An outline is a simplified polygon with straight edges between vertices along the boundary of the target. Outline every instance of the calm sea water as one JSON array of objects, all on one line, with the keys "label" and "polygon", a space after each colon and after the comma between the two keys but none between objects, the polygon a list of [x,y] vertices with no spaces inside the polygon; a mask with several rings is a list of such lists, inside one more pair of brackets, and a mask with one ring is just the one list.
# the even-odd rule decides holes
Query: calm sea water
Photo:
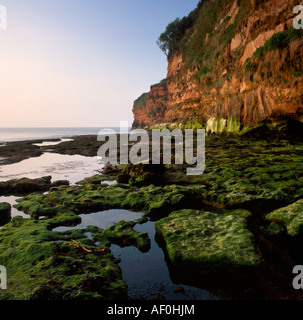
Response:
[{"label": "calm sea water", "polygon": [[114,132],[119,132],[120,128],[111,127],[107,128],[87,127],[82,127],[76,128],[68,127],[66,128],[0,128],[0,143],[6,142],[17,141],[31,140],[46,139],[53,139],[69,137],[73,136],[86,135],[97,135],[101,130],[110,129],[116,131]]}]

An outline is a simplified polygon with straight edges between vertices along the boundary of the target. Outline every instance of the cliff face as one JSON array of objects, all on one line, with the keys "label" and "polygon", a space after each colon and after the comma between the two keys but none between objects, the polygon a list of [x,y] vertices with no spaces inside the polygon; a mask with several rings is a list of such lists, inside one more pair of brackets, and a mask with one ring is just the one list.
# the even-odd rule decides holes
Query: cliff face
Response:
[{"label": "cliff face", "polygon": [[247,126],[254,126],[261,122],[275,122],[286,117],[291,117],[300,120],[303,114],[303,30],[294,30],[293,25],[293,8],[299,1],[279,0],[205,0],[199,4],[193,25],[185,33],[183,37],[169,54],[167,77],[161,83],[152,86],[150,92],[142,95],[134,104],[134,127],[171,125],[177,127],[182,125],[206,127],[208,131],[217,132],[226,131],[238,131]]}]

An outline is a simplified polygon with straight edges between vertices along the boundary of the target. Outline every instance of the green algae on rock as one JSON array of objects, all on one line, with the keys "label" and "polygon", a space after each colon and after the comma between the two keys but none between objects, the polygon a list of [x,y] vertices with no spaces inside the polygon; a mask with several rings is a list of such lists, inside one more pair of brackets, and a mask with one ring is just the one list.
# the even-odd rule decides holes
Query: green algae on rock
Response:
[{"label": "green algae on rock", "polygon": [[71,246],[71,235],[57,232],[50,231],[52,226],[48,220],[25,219],[21,217],[16,217],[0,231],[0,263],[6,266],[8,273],[8,299],[25,300],[33,299],[56,300],[90,299],[107,300],[123,299],[127,297],[127,287],[122,278],[121,271],[112,255],[103,243],[96,244],[85,236],[86,229],[72,235],[81,245],[93,251],[106,248],[103,253],[89,253]]},{"label": "green algae on rock", "polygon": [[[303,148],[301,143],[291,143],[277,139],[272,141],[248,139],[224,135],[219,138],[215,136],[207,136],[206,160],[206,170],[202,176],[185,176],[185,166],[167,165],[162,177],[161,185],[153,185],[149,179],[144,180],[144,186],[131,186],[119,183],[110,186],[101,183],[110,179],[98,175],[86,180],[82,185],[52,187],[47,194],[32,194],[19,200],[16,208],[31,215],[37,226],[47,223],[48,232],[58,226],[75,226],[82,221],[79,215],[113,209],[122,209],[146,212],[146,216],[156,220],[169,216],[156,223],[158,233],[165,241],[169,258],[168,267],[180,274],[184,275],[184,270],[189,270],[190,279],[184,279],[195,286],[200,279],[199,286],[207,287],[204,279],[220,284],[220,291],[224,280],[231,279],[224,288],[235,287],[235,280],[240,278],[246,289],[254,286],[255,276],[261,272],[258,267],[262,262],[255,249],[253,236],[249,230],[254,231],[257,250],[267,262],[271,257],[271,253],[265,252],[258,234],[264,235],[269,244],[280,246],[284,239],[287,227],[301,234],[301,226],[296,230],[294,225],[301,223],[298,215],[292,217],[292,222],[288,221],[289,215],[285,214],[281,217],[265,220],[266,215],[274,210],[288,205],[302,199],[303,193]],[[131,225],[123,231],[123,222],[106,230],[90,227],[91,238],[87,239],[81,230],[72,230],[61,233],[47,233],[42,236],[43,242],[51,238],[65,252],[68,243],[73,239],[88,249],[100,248],[99,242],[108,249],[112,243],[140,246],[135,237],[140,237]],[[63,294],[55,277],[55,282],[50,281],[37,289],[31,298],[38,298],[58,295],[67,299],[75,297]],[[96,275],[92,275],[79,285],[84,289],[93,281],[95,287],[102,287]],[[133,179],[144,175],[144,171],[133,169]],[[246,275],[251,281],[243,281],[242,275]],[[202,212],[203,209],[212,212]]]},{"label": "green algae on rock", "polygon": [[18,204],[14,207],[36,218],[44,216],[53,217],[63,216],[65,212],[72,212],[76,214],[90,213],[103,210],[116,209],[142,210],[150,214],[156,215],[161,212],[166,214],[185,205],[189,205],[205,191],[204,186],[184,186],[170,185],[163,187],[157,187],[153,185],[142,188],[132,187],[120,184],[108,185],[103,184],[97,185],[87,184],[89,185],[53,188],[46,195],[32,194],[21,199],[18,199]]},{"label": "green algae on rock", "polygon": [[281,208],[276,210],[272,212],[266,216],[267,220],[271,221],[272,223],[284,226],[286,229],[288,234],[293,237],[303,236],[303,199],[302,199],[286,207]]},{"label": "green algae on rock", "polygon": [[91,177],[87,178],[86,178],[76,183],[79,185],[94,184],[100,184],[106,181],[115,181],[116,179],[116,177],[115,176],[103,175],[98,174]]},{"label": "green algae on rock", "polygon": [[149,185],[153,184],[154,185],[160,185],[164,182],[163,178],[163,174],[165,171],[164,165],[157,165],[143,164],[141,163],[136,165],[129,164],[124,168],[122,172],[118,177],[118,182],[122,183],[126,183],[131,185],[140,187]]},{"label": "green algae on rock", "polygon": [[48,191],[51,187],[59,187],[63,185],[69,186],[69,181],[65,180],[60,180],[52,182],[51,183],[52,177],[50,176],[43,177],[34,179],[27,178],[15,179],[3,182],[0,182],[0,195],[4,196],[11,195],[23,196],[35,192],[44,192]]},{"label": "green algae on rock", "polygon": [[122,247],[129,246],[133,246],[137,247],[140,251],[144,252],[148,252],[151,247],[151,242],[148,233],[141,233],[133,229],[137,222],[129,222],[121,221],[116,224],[103,231],[101,238],[105,238],[109,240],[113,243],[118,245]]},{"label": "green algae on rock", "polygon": [[51,181],[52,177],[50,176],[46,176],[48,177],[45,177],[34,179],[25,178],[19,179],[10,180],[5,182],[0,182],[0,195],[4,195],[17,194],[21,195],[28,194],[32,192],[44,192],[48,190],[51,186]]},{"label": "green algae on rock", "polygon": [[0,203],[0,226],[2,226],[9,222],[11,218],[11,205],[9,203],[3,202],[4,203]]},{"label": "green algae on rock", "polygon": [[202,195],[205,200],[219,206],[224,206],[228,208],[246,208],[254,212],[268,213],[275,209],[295,202],[303,197],[303,148],[301,143],[295,144],[278,139],[270,143],[265,140],[256,140],[224,135],[219,138],[212,136],[208,137],[206,141],[206,169],[203,175],[199,176],[187,176],[183,173],[182,166],[179,170],[171,168],[164,173],[166,184],[198,185],[205,184],[205,190]]},{"label": "green algae on rock", "polygon": [[253,240],[253,235],[247,230],[247,222],[245,218],[240,216],[239,212],[235,213],[232,212],[221,214],[184,209],[173,213],[167,217],[155,223],[156,231],[164,239],[169,258],[173,265],[179,268],[203,273],[206,272],[225,272],[237,270],[244,268],[250,269],[259,267],[261,263],[261,259],[256,252]]},{"label": "green algae on rock", "polygon": [[[206,152],[207,164],[205,173],[200,176],[186,176],[183,166],[179,169],[172,166],[166,169],[161,178],[163,186],[156,186],[145,180],[146,186],[140,188],[117,183],[111,186],[103,185],[101,180],[109,178],[100,176],[95,176],[82,182],[82,187],[78,186],[51,188],[49,194],[44,196],[30,196],[28,205],[23,199],[16,207],[34,216],[50,216],[53,210],[63,211],[67,208],[74,213],[79,214],[116,208],[135,210],[146,210],[149,215],[157,219],[169,214],[170,212],[184,208],[203,208],[206,203],[211,204],[212,207],[233,209],[238,208],[248,209],[254,213],[268,213],[280,207],[285,206],[302,198],[303,194],[303,164],[302,160],[303,148],[301,144],[295,145],[287,144],[283,141],[269,144],[265,141],[251,141],[231,136],[224,136],[219,140],[214,137],[208,139]],[[133,179],[148,171],[148,167],[139,165],[137,170],[134,166],[129,168],[134,175]],[[37,198],[33,204],[34,197]]]}]

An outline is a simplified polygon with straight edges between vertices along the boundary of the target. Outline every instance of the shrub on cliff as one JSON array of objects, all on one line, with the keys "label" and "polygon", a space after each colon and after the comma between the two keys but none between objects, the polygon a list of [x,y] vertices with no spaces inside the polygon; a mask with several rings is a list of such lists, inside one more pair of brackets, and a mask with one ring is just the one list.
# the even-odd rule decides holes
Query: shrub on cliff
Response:
[{"label": "shrub on cliff", "polygon": [[178,18],[173,21],[174,22],[169,23],[165,31],[160,36],[157,42],[159,48],[166,54],[167,58],[171,52],[177,48],[177,43],[181,40],[184,35],[186,30],[191,27],[194,21],[193,20],[190,16],[186,17],[181,18],[183,19]]},{"label": "shrub on cliff", "polygon": [[192,11],[189,15],[182,18],[183,19],[177,18],[175,20],[168,24],[165,31],[160,36],[157,41],[157,43],[161,50],[165,53],[168,58],[173,51],[178,50],[180,42],[187,30],[191,28],[195,22],[198,16],[198,12],[202,6],[205,0],[200,0],[200,1],[196,9]]},{"label": "shrub on cliff", "polygon": [[264,59],[265,55],[266,52],[279,49],[282,50],[288,47],[289,46],[291,41],[302,38],[303,36],[303,30],[297,30],[292,27],[284,31],[280,32],[279,32],[273,35],[270,39],[265,42],[264,46],[261,47],[257,49],[254,55],[256,57],[261,58],[259,59]]}]

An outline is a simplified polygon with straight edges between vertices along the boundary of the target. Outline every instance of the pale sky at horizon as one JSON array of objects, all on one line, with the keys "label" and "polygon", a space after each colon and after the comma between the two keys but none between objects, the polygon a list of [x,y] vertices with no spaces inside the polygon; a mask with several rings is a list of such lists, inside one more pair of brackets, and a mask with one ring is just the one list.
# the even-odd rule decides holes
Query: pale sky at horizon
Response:
[{"label": "pale sky at horizon", "polygon": [[1,108],[0,127],[94,127],[119,126],[120,121],[133,121],[132,109],[133,101],[143,93],[149,91],[150,86],[166,77],[167,64],[166,57],[156,45],[157,37],[164,31],[167,24],[176,18],[185,16],[197,6],[199,0],[114,0],[110,1],[100,0],[0,0],[0,4],[7,8],[7,30],[0,30],[0,67],[1,71],[0,84],[0,104]]}]

